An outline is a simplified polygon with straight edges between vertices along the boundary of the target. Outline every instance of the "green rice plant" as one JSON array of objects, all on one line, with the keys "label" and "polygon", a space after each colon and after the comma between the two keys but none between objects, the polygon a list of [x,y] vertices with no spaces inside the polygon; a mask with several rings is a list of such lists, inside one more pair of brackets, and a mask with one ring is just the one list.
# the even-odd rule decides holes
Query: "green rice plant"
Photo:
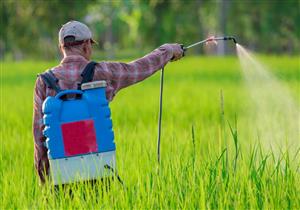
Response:
[{"label": "green rice plant", "polygon": [[[104,190],[106,185],[99,182],[94,187],[81,183],[70,186],[73,192],[72,196],[60,189],[55,194],[50,182],[40,188],[33,164],[33,142],[31,130],[32,106],[32,94],[36,73],[55,65],[56,62],[26,61],[17,63],[1,62],[1,89],[0,130],[1,134],[0,179],[1,209],[300,209],[300,187],[299,149],[277,152],[265,146],[257,136],[257,128],[251,119],[249,96],[242,80],[237,59],[233,57],[188,57],[176,62],[170,63],[165,69],[164,108],[162,140],[161,145],[161,162],[159,174],[157,172],[156,140],[157,134],[157,110],[159,86],[159,74],[119,92],[111,105],[117,151],[117,165],[118,173],[124,182],[125,188],[117,181],[112,182],[108,191]],[[300,97],[297,90],[300,80],[298,58],[280,57],[263,57],[264,61],[274,68],[274,74],[279,76],[289,89],[296,101],[300,105]],[[223,93],[223,101],[220,109],[220,98]]]}]

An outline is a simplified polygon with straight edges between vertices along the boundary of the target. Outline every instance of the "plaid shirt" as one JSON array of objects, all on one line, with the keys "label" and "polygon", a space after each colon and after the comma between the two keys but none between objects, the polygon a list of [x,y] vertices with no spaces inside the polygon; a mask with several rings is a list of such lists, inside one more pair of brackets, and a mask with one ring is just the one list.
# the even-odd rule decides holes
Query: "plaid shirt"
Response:
[{"label": "plaid shirt", "polygon": [[[126,87],[134,84],[143,80],[151,75],[168,63],[175,53],[181,52],[181,47],[177,44],[165,44],[143,57],[129,63],[113,62],[98,62],[95,68],[94,80],[105,80],[107,83],[106,92],[106,96],[109,101],[111,101],[119,90]],[[47,88],[40,76],[38,77],[34,89],[33,124],[34,146],[34,153],[35,167],[42,183],[45,181],[44,174],[49,174],[49,161],[47,155],[47,150],[44,145],[45,139],[42,133],[43,128],[43,122],[42,105],[47,96],[54,96],[55,92],[51,89]],[[89,61],[79,55],[72,55],[64,58],[58,66],[52,68],[54,74],[59,80],[58,84],[61,89],[77,89],[77,85],[81,80],[81,72]]]}]

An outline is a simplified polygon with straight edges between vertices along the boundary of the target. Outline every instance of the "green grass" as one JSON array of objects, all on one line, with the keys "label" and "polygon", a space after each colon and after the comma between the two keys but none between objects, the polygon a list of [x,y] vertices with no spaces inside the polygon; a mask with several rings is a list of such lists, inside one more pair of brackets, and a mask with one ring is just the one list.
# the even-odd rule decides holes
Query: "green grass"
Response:
[{"label": "green grass", "polygon": [[[110,192],[98,194],[92,189],[80,184],[74,187],[74,199],[61,192],[55,197],[48,186],[40,188],[33,166],[33,142],[31,129],[32,111],[32,93],[36,74],[56,64],[55,63],[37,62],[1,63],[1,188],[1,209],[105,209],[109,208],[124,209],[247,209],[300,209],[300,164],[294,154],[288,151],[276,154],[262,148],[257,140],[256,125],[252,122],[248,112],[250,101],[240,70],[237,57],[186,57],[180,61],[172,63],[166,67],[163,112],[161,152],[161,166],[157,166],[156,146],[159,88],[159,73],[145,81],[121,91],[111,104],[117,151],[117,161],[118,171],[125,183],[125,189],[117,182],[112,183]],[[299,85],[300,79],[298,58],[263,56],[262,60],[273,69],[275,74],[289,89],[297,104],[300,105]],[[221,113],[220,98],[221,89],[224,97],[224,117]]]}]

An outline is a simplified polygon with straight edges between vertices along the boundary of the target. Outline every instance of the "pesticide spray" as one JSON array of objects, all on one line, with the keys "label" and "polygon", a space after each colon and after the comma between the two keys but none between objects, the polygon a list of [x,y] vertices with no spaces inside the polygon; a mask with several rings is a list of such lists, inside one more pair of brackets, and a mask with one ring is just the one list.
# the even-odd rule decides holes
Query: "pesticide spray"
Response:
[{"label": "pesticide spray", "polygon": [[259,142],[266,150],[270,150],[278,156],[280,154],[289,151],[295,154],[300,146],[300,113],[299,108],[293,98],[290,94],[288,89],[276,79],[276,77],[270,73],[267,68],[254,57],[254,55],[237,43],[236,45],[237,52],[242,69],[244,79],[250,96],[253,103],[253,109],[249,110],[253,118],[250,122],[256,127],[257,137]]}]

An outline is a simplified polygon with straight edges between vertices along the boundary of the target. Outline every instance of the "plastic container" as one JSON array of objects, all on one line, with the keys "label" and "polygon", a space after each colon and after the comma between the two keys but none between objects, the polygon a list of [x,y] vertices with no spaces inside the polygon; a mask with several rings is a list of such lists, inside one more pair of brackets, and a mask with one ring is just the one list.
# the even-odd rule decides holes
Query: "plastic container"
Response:
[{"label": "plastic container", "polygon": [[48,156],[50,163],[50,167],[52,178],[55,184],[71,183],[71,182],[95,179],[109,174],[105,168],[106,164],[115,169],[115,153],[114,134],[112,128],[111,114],[108,102],[106,98],[105,91],[106,84],[105,81],[88,82],[82,85],[82,90],[65,90],[60,92],[54,97],[47,97],[43,104],[44,122],[45,127],[44,134],[47,138],[46,143],[48,150]]}]

